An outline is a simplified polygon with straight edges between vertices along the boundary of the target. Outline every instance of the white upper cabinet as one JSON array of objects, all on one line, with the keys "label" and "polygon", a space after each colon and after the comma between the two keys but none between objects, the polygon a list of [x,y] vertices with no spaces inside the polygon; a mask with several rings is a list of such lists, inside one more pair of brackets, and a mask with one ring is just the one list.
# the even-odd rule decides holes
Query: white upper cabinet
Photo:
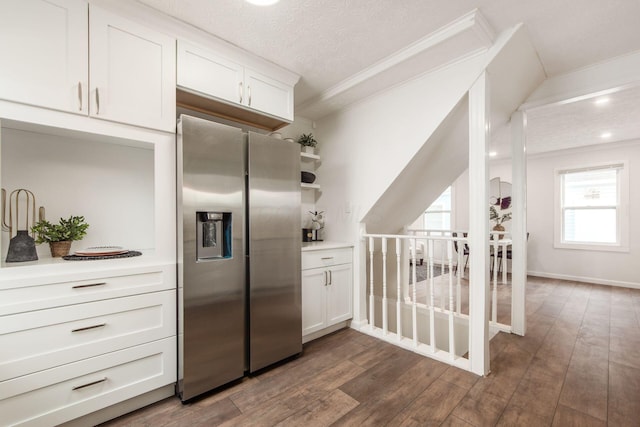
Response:
[{"label": "white upper cabinet", "polygon": [[293,104],[294,86],[297,76],[291,84],[255,71],[241,64],[223,57],[209,49],[179,40],[177,58],[177,83],[178,87],[226,102],[226,103],[261,112],[271,116],[282,118],[288,121],[293,121]]},{"label": "white upper cabinet", "polygon": [[182,41],[178,41],[177,64],[177,85],[187,88],[234,103],[242,103],[244,72],[242,65],[235,63],[199,47]]},{"label": "white upper cabinet", "polygon": [[175,132],[175,39],[97,8],[83,0],[1,0],[0,5],[0,38],[2,49],[0,63],[0,99],[12,101],[129,124],[168,131]]},{"label": "white upper cabinet", "polygon": [[175,131],[175,39],[163,34],[153,31],[113,14],[92,6],[90,10],[90,116],[168,131]]},{"label": "white upper cabinet", "polygon": [[88,46],[87,3],[81,0],[32,0],[6,1],[0,2],[0,38],[2,49],[0,63],[0,98],[3,99],[86,115],[88,111],[88,62],[87,58]]},{"label": "white upper cabinet", "polygon": [[248,106],[254,109],[293,121],[293,88],[283,83],[247,68],[245,68],[244,77],[244,83],[246,86],[246,101]]}]

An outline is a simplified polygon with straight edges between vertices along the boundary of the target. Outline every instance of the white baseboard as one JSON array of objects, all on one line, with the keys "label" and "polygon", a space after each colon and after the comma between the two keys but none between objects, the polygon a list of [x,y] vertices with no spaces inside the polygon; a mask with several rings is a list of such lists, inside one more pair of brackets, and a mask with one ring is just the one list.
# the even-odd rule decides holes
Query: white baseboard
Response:
[{"label": "white baseboard", "polygon": [[349,326],[349,320],[346,320],[333,325],[319,331],[314,332],[309,334],[302,337],[303,344],[321,337],[341,329],[345,328]]},{"label": "white baseboard", "polygon": [[621,281],[610,280],[598,278],[578,276],[550,273],[534,271],[528,271],[528,275],[532,276],[564,280],[583,282],[588,283],[605,285],[629,288],[640,289],[640,283]]}]

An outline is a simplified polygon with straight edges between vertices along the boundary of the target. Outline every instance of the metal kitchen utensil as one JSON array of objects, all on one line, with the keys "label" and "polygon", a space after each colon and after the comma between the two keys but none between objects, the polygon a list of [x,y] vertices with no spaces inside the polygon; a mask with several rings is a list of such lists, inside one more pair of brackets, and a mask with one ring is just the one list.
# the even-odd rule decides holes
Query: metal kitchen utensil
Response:
[{"label": "metal kitchen utensil", "polygon": [[[6,219],[6,191],[2,188],[2,225],[3,229],[9,232],[10,239],[6,262],[22,262],[38,260],[35,244],[34,235],[29,235],[29,231],[35,222],[35,211],[36,203],[34,194],[30,191],[25,189],[17,189],[10,193],[9,200],[9,220],[7,224]],[[24,205],[25,209],[24,220],[24,229],[20,230],[20,196],[24,196]],[[16,235],[13,237],[14,223],[14,210],[15,212],[15,225]]]}]

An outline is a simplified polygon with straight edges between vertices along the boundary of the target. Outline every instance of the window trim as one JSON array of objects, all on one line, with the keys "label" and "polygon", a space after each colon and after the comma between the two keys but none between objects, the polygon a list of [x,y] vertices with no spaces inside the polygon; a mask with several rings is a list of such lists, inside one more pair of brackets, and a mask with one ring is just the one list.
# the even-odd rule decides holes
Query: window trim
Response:
[{"label": "window trim", "polygon": [[[629,178],[628,161],[614,161],[595,164],[558,168],[554,170],[554,248],[565,249],[600,251],[629,252]],[[587,243],[567,242],[563,240],[563,218],[564,208],[562,205],[562,176],[567,173],[571,173],[602,169],[610,169],[615,168],[619,170],[618,193],[618,205],[615,206],[616,210],[617,226],[617,243]],[[611,206],[600,206],[596,207],[585,207],[580,209],[598,209],[611,208]]]},{"label": "window trim", "polygon": [[[455,219],[454,215],[455,205],[455,184],[451,183],[447,188],[450,188],[450,210],[435,210],[429,211],[428,207],[423,211],[421,216],[423,229],[427,229],[426,218],[426,213],[449,213],[450,230],[455,230]],[[438,197],[447,190],[445,189]],[[445,229],[446,230],[437,230],[440,231],[450,231]]]}]

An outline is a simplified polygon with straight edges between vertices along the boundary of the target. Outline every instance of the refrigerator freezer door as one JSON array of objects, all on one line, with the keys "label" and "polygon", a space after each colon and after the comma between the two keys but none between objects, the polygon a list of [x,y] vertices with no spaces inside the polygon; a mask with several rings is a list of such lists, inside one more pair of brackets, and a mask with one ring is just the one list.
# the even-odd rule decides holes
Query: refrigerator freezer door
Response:
[{"label": "refrigerator freezer door", "polygon": [[302,350],[301,315],[301,238],[300,152],[297,144],[250,132],[248,146],[248,168],[249,176],[248,195],[250,284],[249,289],[249,370],[253,372],[293,355],[299,354]]},{"label": "refrigerator freezer door", "polygon": [[[178,388],[183,401],[243,376],[245,367],[245,254],[244,250],[245,150],[244,136],[239,129],[188,116],[182,115],[178,127],[178,222],[179,347]],[[215,231],[202,226],[203,221],[214,221]],[[209,242],[215,237],[216,243],[223,242],[223,249]],[[198,252],[197,245],[204,247]],[[206,250],[215,250],[212,255]]]}]

